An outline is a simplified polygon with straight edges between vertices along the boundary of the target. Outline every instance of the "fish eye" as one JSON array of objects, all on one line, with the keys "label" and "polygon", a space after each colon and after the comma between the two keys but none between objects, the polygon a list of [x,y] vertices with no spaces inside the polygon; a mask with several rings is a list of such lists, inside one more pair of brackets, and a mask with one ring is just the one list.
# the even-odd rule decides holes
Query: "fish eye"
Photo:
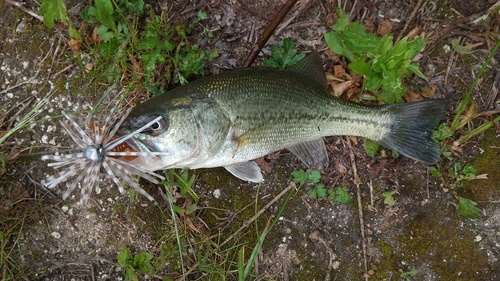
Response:
[{"label": "fish eye", "polygon": [[[167,123],[163,117],[161,117],[161,118],[147,127],[144,127],[144,130],[143,128],[142,133],[146,133],[152,135],[158,135],[165,131],[167,128]],[[147,118],[151,121],[147,121],[149,122],[152,121],[157,118],[161,116],[159,115],[153,115],[155,116],[150,116]]]},{"label": "fish eye", "polygon": [[163,129],[162,128],[162,120],[164,119],[160,119],[160,120],[154,123],[150,126],[150,130],[151,129],[155,131]]}]

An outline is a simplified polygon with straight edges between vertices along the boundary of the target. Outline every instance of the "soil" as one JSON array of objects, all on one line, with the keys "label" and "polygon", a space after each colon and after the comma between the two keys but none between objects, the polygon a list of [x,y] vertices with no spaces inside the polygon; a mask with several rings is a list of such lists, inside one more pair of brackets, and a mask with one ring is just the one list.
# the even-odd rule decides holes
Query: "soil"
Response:
[{"label": "soil", "polygon": [[[434,166],[445,172],[456,162],[473,165],[480,174],[487,174],[487,179],[476,179],[455,187],[451,177],[441,179],[431,176],[430,167],[404,157],[390,158],[378,153],[373,160],[364,152],[362,139],[353,137],[328,137],[326,143],[330,158],[330,166],[322,171],[322,182],[328,188],[346,186],[352,201],[346,205],[325,199],[313,199],[306,194],[313,185],[294,186],[291,172],[305,168],[296,157],[286,151],[275,152],[263,159],[267,171],[263,184],[250,184],[235,178],[222,168],[189,171],[196,176],[194,192],[199,196],[198,208],[194,213],[176,216],[186,248],[181,264],[168,201],[160,186],[141,182],[158,203],[153,203],[141,196],[121,195],[108,178],[102,177],[100,194],[95,194],[86,206],[78,206],[79,194],[75,191],[65,202],[61,198],[65,186],[48,191],[43,185],[55,172],[40,160],[41,155],[75,148],[73,142],[56,120],[42,118],[58,116],[61,111],[80,113],[93,108],[110,85],[94,83],[65,44],[67,36],[62,28],[49,30],[39,20],[2,1],[0,7],[0,136],[15,124],[44,97],[52,95],[47,106],[40,109],[34,120],[42,120],[9,137],[0,147],[8,162],[0,177],[0,222],[2,280],[14,275],[19,280],[124,280],[124,270],[117,262],[118,253],[127,246],[134,254],[145,251],[154,254],[155,276],[138,273],[142,280],[235,280],[237,266],[218,261],[221,268],[232,268],[233,272],[219,275],[213,270],[200,270],[203,256],[217,264],[210,247],[226,250],[242,249],[247,260],[257,241],[256,232],[263,233],[282,206],[286,204],[281,217],[267,235],[252,273],[255,280],[500,280],[500,135],[493,128],[458,147],[450,140],[451,160],[444,157]],[[418,63],[429,80],[414,78],[407,83],[416,92],[405,97],[410,101],[423,96],[416,89],[435,86],[434,98],[448,98],[451,102],[446,122],[450,124],[457,106],[496,43],[500,20],[498,13],[476,24],[471,21],[485,14],[495,1],[428,0],[418,9],[416,1],[372,1],[373,11],[360,1],[354,6],[343,1],[322,0],[318,1],[299,1],[284,20],[286,24],[271,37],[254,65],[259,65],[271,52],[270,46],[281,43],[287,37],[292,38],[300,52],[320,51],[327,73],[334,74],[333,66],[346,62],[329,51],[322,36],[335,21],[338,2],[342,2],[352,19],[361,21],[369,31],[397,36],[416,31],[430,40]],[[167,12],[173,21],[194,18],[200,9],[208,13],[208,19],[195,29],[189,40],[203,48],[217,49],[219,56],[205,68],[205,75],[217,74],[223,69],[234,69],[240,66],[254,43],[285,1],[179,1],[156,7],[156,12]],[[479,113],[498,109],[499,54],[490,63],[472,94]],[[481,211],[480,219],[466,219],[456,214],[458,195],[476,201]],[[462,45],[478,43],[469,54],[459,55],[451,48],[454,38]],[[128,82],[123,80],[102,102],[109,103]],[[467,126],[473,128],[491,119],[491,114],[473,119]],[[247,221],[278,195],[278,200],[264,210],[255,223]],[[384,204],[383,192],[394,191],[395,205]],[[72,16],[79,14],[85,5],[74,3],[69,11]],[[73,116],[79,124],[88,124],[88,114],[77,114]],[[192,200],[177,198],[176,205],[190,206]],[[286,196],[279,193],[289,187],[292,195],[287,202]],[[234,232],[237,237],[220,246]],[[181,265],[189,272],[182,275]],[[214,33],[208,38],[206,29]],[[36,11],[37,6],[27,8]]]}]

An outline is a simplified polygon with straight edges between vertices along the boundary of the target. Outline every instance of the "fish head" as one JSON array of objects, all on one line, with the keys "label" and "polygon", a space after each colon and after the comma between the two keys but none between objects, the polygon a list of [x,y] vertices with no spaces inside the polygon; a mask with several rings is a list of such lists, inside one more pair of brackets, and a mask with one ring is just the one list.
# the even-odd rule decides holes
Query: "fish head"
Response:
[{"label": "fish head", "polygon": [[140,168],[153,171],[162,169],[188,166],[191,162],[196,161],[199,152],[198,143],[199,143],[196,123],[189,108],[174,108],[159,110],[152,109],[147,111],[142,110],[143,107],[139,107],[138,110],[133,110],[117,131],[117,135],[122,136],[133,134],[134,135],[125,142],[133,151],[143,153],[138,157],[124,160]]}]

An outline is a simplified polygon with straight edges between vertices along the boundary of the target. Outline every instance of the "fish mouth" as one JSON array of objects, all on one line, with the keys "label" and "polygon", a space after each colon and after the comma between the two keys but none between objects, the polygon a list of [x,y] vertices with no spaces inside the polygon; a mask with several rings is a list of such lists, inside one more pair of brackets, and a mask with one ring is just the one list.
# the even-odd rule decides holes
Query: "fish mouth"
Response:
[{"label": "fish mouth", "polygon": [[132,136],[128,133],[123,131],[118,131],[114,134],[119,143],[121,139],[126,139],[121,141],[122,142],[110,151],[119,153],[118,158],[121,160],[137,166],[143,169],[154,171],[157,166],[161,164],[161,157],[159,154],[161,151],[156,145],[153,141],[146,139],[142,139]]}]

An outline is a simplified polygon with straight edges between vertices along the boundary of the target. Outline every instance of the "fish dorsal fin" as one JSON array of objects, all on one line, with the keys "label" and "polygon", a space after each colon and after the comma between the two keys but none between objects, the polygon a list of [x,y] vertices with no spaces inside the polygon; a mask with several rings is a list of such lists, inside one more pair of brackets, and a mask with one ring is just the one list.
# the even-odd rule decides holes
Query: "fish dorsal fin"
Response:
[{"label": "fish dorsal fin", "polygon": [[255,161],[248,161],[246,162],[238,163],[223,167],[227,170],[232,174],[240,179],[252,182],[256,182],[257,183],[263,181],[263,177],[261,171],[259,167]]},{"label": "fish dorsal fin", "polygon": [[286,71],[294,72],[299,74],[319,83],[327,89],[327,82],[325,73],[323,68],[321,59],[317,51],[313,51],[313,52],[309,54],[296,64],[285,70]]},{"label": "fish dorsal fin", "polygon": [[318,169],[322,169],[328,165],[328,156],[323,139],[322,138],[314,140],[298,144],[291,147],[287,148],[289,150],[295,155],[306,165],[310,168]]}]

